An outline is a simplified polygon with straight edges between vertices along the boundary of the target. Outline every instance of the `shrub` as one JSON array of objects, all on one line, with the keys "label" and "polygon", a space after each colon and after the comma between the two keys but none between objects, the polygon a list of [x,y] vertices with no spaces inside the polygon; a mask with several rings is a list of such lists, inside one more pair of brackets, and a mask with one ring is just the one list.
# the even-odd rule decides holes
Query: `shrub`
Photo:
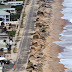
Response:
[{"label": "shrub", "polygon": [[44,13],[40,11],[39,12],[38,10],[37,15],[44,15]]},{"label": "shrub", "polygon": [[13,52],[16,53],[18,52],[16,47],[15,49],[14,47]]},{"label": "shrub", "polygon": [[34,39],[39,39],[39,36],[38,35],[34,35],[33,38]]},{"label": "shrub", "polygon": [[11,36],[15,36],[16,31],[8,31],[8,35]]}]

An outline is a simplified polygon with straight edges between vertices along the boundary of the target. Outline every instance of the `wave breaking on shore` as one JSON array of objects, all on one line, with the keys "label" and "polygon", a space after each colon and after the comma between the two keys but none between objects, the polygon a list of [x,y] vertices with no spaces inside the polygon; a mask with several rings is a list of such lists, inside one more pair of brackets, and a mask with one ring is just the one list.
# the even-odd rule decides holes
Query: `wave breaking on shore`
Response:
[{"label": "wave breaking on shore", "polygon": [[58,54],[58,58],[60,58],[60,62],[58,62],[65,65],[65,68],[68,68],[64,70],[66,71],[64,72],[72,72],[72,1],[70,0],[64,0],[62,4],[64,7],[61,11],[62,14],[64,14],[63,18],[62,16],[61,18],[66,20],[67,24],[63,27],[63,31],[58,35],[60,35],[62,36],[58,38],[63,41],[56,41],[53,43],[55,43],[61,47],[61,49],[64,49],[61,51],[62,52]]}]

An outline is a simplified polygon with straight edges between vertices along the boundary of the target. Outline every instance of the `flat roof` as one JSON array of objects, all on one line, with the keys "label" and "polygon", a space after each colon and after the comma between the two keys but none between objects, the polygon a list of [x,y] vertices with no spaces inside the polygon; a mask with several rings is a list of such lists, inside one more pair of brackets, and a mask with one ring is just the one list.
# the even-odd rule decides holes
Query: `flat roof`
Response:
[{"label": "flat roof", "polygon": [[3,11],[3,8],[0,8],[0,11]]},{"label": "flat roof", "polygon": [[3,55],[3,51],[0,51],[0,55]]},{"label": "flat roof", "polygon": [[23,1],[9,1],[11,2],[7,2],[10,3],[23,3]]},{"label": "flat roof", "polygon": [[3,8],[3,10],[15,10],[15,8]]},{"label": "flat roof", "polygon": [[0,13],[1,17],[3,15],[9,15],[11,14],[5,11],[1,10]]},{"label": "flat roof", "polygon": [[12,6],[8,5],[0,5],[0,8],[10,8]]}]

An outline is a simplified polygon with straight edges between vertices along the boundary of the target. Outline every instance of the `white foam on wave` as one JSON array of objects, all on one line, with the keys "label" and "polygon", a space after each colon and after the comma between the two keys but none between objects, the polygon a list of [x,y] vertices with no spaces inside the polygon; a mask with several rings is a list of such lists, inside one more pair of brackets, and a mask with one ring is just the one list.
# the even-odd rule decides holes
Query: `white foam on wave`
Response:
[{"label": "white foam on wave", "polygon": [[72,41],[72,36],[70,35],[68,36],[63,36],[59,37],[60,40],[67,41]]},{"label": "white foam on wave", "polygon": [[60,62],[58,63],[64,64],[66,68],[71,69],[72,69],[72,59],[60,59]]},{"label": "white foam on wave", "polygon": [[64,0],[64,3],[63,1],[62,5],[67,8],[63,8],[61,12],[62,14],[63,12],[64,16],[60,18],[65,19],[72,23],[72,1],[70,0],[66,0],[68,1]]},{"label": "white foam on wave", "polygon": [[65,16],[61,17],[61,19],[65,19],[69,21],[70,22],[72,22],[72,16],[70,15]]},{"label": "white foam on wave", "polygon": [[63,8],[61,12],[64,13],[72,13],[72,8]]},{"label": "white foam on wave", "polygon": [[72,3],[62,3],[63,6],[68,7],[72,7]]},{"label": "white foam on wave", "polygon": [[72,55],[67,55],[59,53],[58,56],[58,58],[63,59],[72,59]]},{"label": "white foam on wave", "polygon": [[72,35],[72,31],[66,30],[63,31],[66,31],[59,34],[61,35]]},{"label": "white foam on wave", "polygon": [[72,3],[72,0],[64,0],[63,4],[64,3]]},{"label": "white foam on wave", "polygon": [[72,46],[72,41],[54,41],[56,42],[52,42],[62,47]]}]

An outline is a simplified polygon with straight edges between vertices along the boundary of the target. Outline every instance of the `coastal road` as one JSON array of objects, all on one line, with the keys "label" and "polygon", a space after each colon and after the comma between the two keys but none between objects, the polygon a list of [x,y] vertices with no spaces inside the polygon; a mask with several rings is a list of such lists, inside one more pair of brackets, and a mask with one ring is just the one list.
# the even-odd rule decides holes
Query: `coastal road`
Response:
[{"label": "coastal road", "polygon": [[29,52],[31,43],[31,38],[29,37],[30,35],[30,31],[33,31],[34,29],[34,23],[35,19],[34,15],[36,12],[36,10],[34,10],[35,5],[34,7],[35,3],[36,0],[31,0],[29,12],[27,16],[27,20],[25,26],[24,31],[20,45],[20,50],[18,55],[19,55],[16,62],[15,67],[15,71],[13,72],[26,72],[26,65],[28,61]]}]

